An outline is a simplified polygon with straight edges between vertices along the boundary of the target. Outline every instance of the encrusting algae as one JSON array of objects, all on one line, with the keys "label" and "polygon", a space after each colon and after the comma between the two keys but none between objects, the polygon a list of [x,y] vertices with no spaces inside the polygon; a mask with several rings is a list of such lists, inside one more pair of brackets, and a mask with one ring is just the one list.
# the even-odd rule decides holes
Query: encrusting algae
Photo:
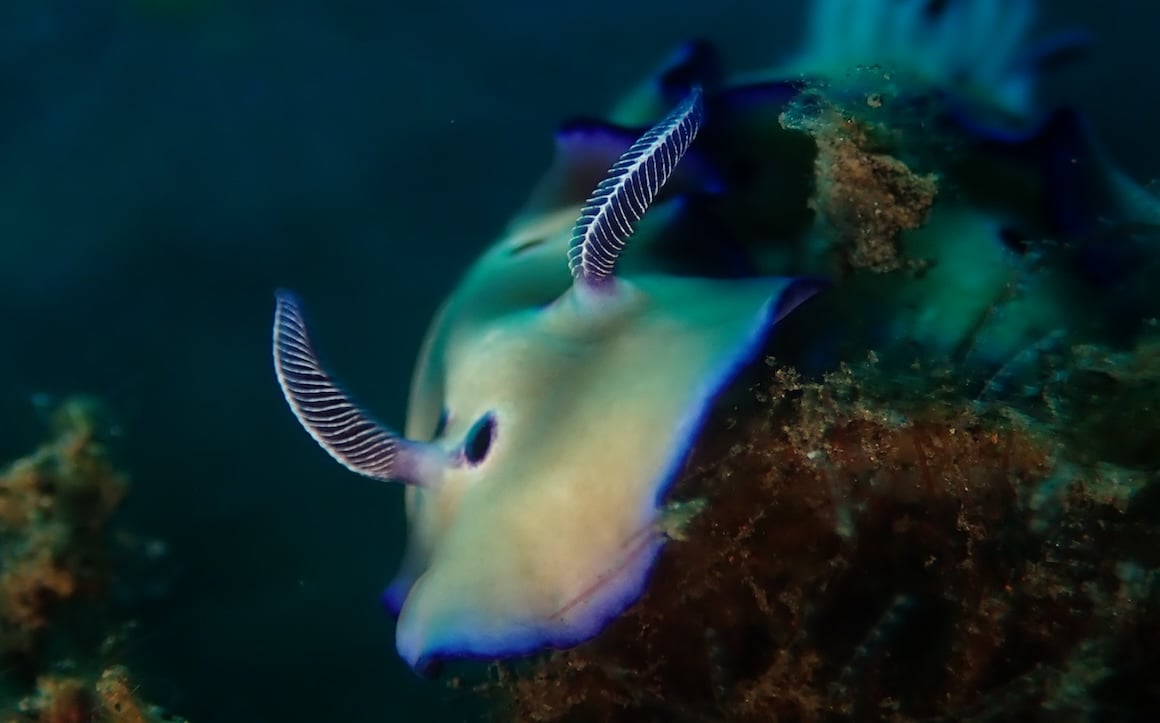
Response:
[{"label": "encrusting algae", "polygon": [[99,597],[106,575],[104,533],[108,519],[121,502],[126,490],[126,480],[110,463],[96,439],[89,408],[85,401],[75,400],[64,405],[56,414],[57,438],[33,454],[12,464],[5,472],[0,486],[0,652],[9,664],[33,665],[60,605],[70,600]]},{"label": "encrusting algae", "polygon": [[[670,497],[707,500],[704,512],[663,553],[645,597],[596,641],[522,665],[503,665],[487,686],[504,701],[501,721],[905,721],[1090,720],[1092,715],[1158,709],[1160,690],[1153,674],[1160,662],[1160,518],[1155,457],[1135,467],[1087,463],[1063,432],[1071,421],[1053,419],[1045,401],[1036,417],[996,405],[951,402],[968,396],[940,386],[949,378],[914,370],[911,378],[888,374],[872,361],[811,383],[782,368],[758,394],[758,402],[714,420]],[[1101,404],[1115,410],[1119,395],[1107,394]],[[1136,362],[1119,359],[1124,374]]]},{"label": "encrusting algae", "polygon": [[[821,95],[801,99],[778,119],[783,128],[806,132],[816,143],[815,174],[815,195],[810,203],[833,238],[831,242],[840,255],[840,268],[886,272],[901,268],[905,263],[900,244],[900,233],[918,228],[925,222],[937,192],[937,177],[933,174],[918,174],[900,159],[892,155],[888,143],[875,137],[886,130],[867,119],[847,112]],[[884,95],[875,92],[868,102],[870,109],[882,108]]]},{"label": "encrusting algae", "polygon": [[82,659],[52,660],[48,651],[54,635],[70,628],[77,618],[91,618],[101,603],[113,573],[108,535],[109,521],[128,492],[127,478],[112,464],[96,423],[96,405],[91,399],[77,398],[62,403],[54,417],[56,437],[34,453],[8,466],[0,478],[0,723],[78,723],[94,721],[117,723],[179,722],[142,700],[125,667],[95,662],[102,655],[70,650]]}]

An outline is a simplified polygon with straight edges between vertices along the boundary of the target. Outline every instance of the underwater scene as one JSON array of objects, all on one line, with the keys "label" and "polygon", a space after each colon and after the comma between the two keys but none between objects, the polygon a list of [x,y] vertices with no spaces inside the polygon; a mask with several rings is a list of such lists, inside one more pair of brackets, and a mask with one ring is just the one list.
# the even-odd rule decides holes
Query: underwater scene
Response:
[{"label": "underwater scene", "polygon": [[0,7],[0,249],[6,348],[0,373],[0,723],[727,722],[1160,721],[1160,185],[1152,53],[1159,10],[1125,0],[887,0],[402,4],[368,0],[6,0]]}]

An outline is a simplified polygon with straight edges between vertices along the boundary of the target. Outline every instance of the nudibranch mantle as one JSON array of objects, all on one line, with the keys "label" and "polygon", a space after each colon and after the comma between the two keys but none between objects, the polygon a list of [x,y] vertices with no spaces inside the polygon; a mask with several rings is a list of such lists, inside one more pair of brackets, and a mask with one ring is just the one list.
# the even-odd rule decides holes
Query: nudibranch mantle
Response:
[{"label": "nudibranch mantle", "polygon": [[[448,422],[444,436],[461,440],[478,417],[490,413],[497,418],[493,448],[485,467],[447,472],[441,492],[414,491],[412,524],[430,526],[431,556],[400,609],[398,637],[399,651],[412,663],[438,650],[487,656],[578,642],[588,637],[641,593],[647,572],[665,536],[657,527],[660,500],[713,394],[759,340],[791,283],[786,280],[743,283],[635,278],[609,303],[620,308],[595,315],[571,294],[550,310],[513,315],[481,329],[468,354],[448,360],[447,404],[464,415]],[[486,374],[456,374],[464,362],[478,366],[484,357]],[[453,510],[437,495],[458,494]],[[506,402],[494,403],[496,390],[502,390]],[[409,584],[404,572],[399,589]]]},{"label": "nudibranch mantle", "polygon": [[[405,438],[372,421],[342,392],[318,362],[295,298],[281,292],[273,326],[275,367],[286,399],[304,427],[339,462],[362,475],[407,482],[411,537],[401,570],[387,593],[387,603],[398,611],[397,646],[402,657],[417,670],[442,658],[468,656],[491,658],[575,644],[592,636],[642,594],[652,565],[669,532],[663,497],[716,393],[754,352],[770,326],[818,290],[817,282],[780,277],[722,280],[616,270],[619,257],[636,226],[693,141],[704,113],[701,91],[697,89],[626,151],[586,203],[557,263],[564,273],[520,275],[512,296],[504,297],[501,276],[490,272],[465,284],[493,282],[502,301],[468,312],[451,300],[440,312],[422,353]],[[532,302],[555,287],[557,294],[548,304]],[[558,237],[544,248],[561,248]]]}]

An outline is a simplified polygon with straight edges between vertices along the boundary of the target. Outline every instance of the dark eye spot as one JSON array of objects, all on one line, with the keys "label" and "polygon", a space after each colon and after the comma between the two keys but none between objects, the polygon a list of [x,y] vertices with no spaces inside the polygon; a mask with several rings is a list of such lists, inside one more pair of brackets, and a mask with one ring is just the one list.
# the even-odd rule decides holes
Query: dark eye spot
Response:
[{"label": "dark eye spot", "polygon": [[493,415],[489,413],[483,416],[476,422],[468,433],[464,445],[464,454],[468,463],[475,465],[483,461],[489,452],[494,438],[495,422]]}]

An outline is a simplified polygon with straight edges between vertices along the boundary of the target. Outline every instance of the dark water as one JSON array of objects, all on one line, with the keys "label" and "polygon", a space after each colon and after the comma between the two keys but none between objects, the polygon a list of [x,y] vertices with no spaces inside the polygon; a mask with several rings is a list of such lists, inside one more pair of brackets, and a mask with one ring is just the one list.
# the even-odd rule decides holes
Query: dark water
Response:
[{"label": "dark water", "polygon": [[[473,254],[497,231],[547,161],[553,125],[572,114],[598,112],[689,35],[719,41],[732,68],[756,68],[793,50],[801,13],[797,2],[637,3],[611,2],[392,3],[346,0],[136,0],[7,0],[0,10],[3,109],[0,116],[0,295],[6,353],[0,357],[0,451],[5,459],[21,453],[40,435],[29,400],[33,393],[93,392],[108,399],[125,429],[120,453],[135,482],[122,524],[167,540],[171,593],[134,609],[142,623],[132,663],[157,700],[196,721],[471,720],[470,707],[409,672],[394,653],[393,622],[379,606],[378,594],[397,564],[403,533],[400,491],[348,475],[311,444],[285,409],[269,367],[269,324],[275,287],[290,286],[302,293],[331,364],[385,422],[400,426],[413,356],[431,313]],[[1154,22],[1137,2],[1052,2],[1047,23],[1084,25],[1098,33],[1093,56],[1060,73],[1049,90],[1073,99],[1090,114],[1110,150],[1135,177],[1148,180],[1160,165],[1152,133],[1160,119],[1149,81]]]}]

